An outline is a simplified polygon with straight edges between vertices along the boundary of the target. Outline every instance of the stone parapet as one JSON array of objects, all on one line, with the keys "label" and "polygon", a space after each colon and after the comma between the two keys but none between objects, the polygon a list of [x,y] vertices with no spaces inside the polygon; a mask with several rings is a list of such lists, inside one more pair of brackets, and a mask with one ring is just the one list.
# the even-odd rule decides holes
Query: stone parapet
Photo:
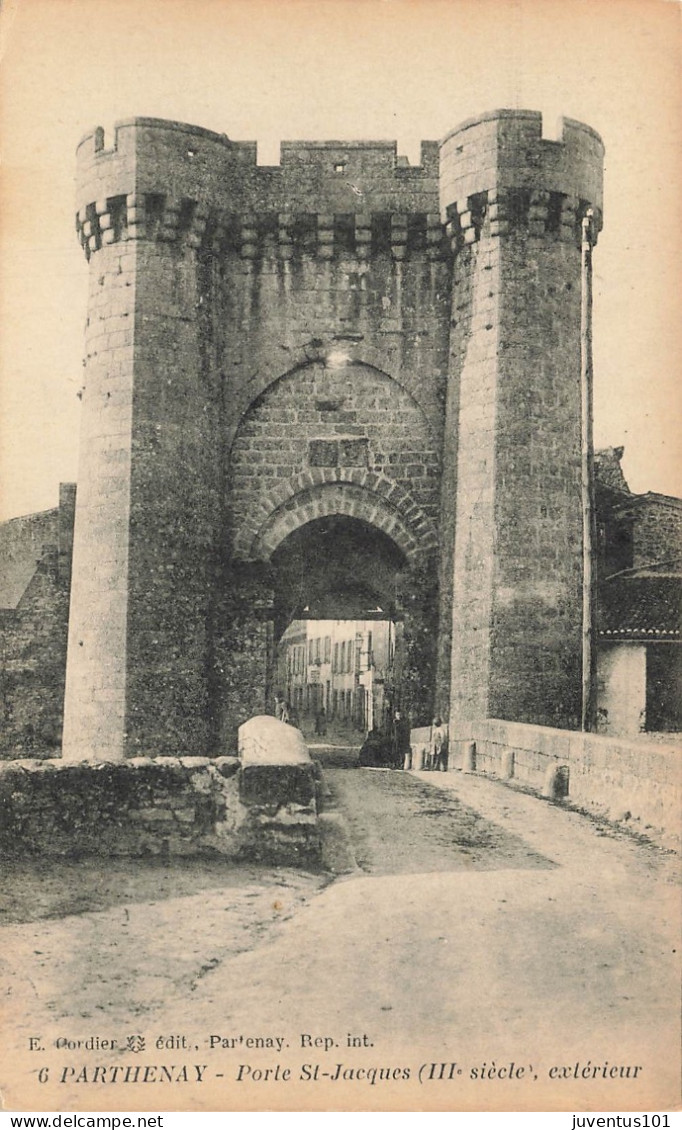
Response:
[{"label": "stone parapet", "polygon": [[[298,228],[304,232],[312,218],[320,250],[344,244],[344,235],[333,228],[354,227],[353,214],[361,212],[357,240],[360,249],[366,245],[366,214],[375,215],[375,228],[385,220],[394,257],[402,258],[401,248],[417,243],[426,245],[430,217],[438,212],[438,143],[423,142],[420,166],[411,167],[397,154],[396,142],[283,141],[280,166],[258,166],[255,142],[234,142],[224,135],[181,123],[138,117],[116,123],[112,147],[105,147],[104,131],[99,127],[84,137],[77,150],[77,226],[87,254],[119,239],[150,237],[174,239],[184,236],[190,244],[235,225],[244,258],[250,258],[262,228],[280,230],[279,251],[285,261]],[[422,217],[409,228],[406,215]],[[435,242],[428,240],[432,255]]]},{"label": "stone parapet", "polygon": [[302,734],[299,730],[268,715],[261,715],[250,719],[238,729],[238,748],[241,765],[240,778],[240,797],[250,814],[250,827],[248,836],[249,854],[257,858],[288,857],[291,853],[314,858],[319,854],[319,834],[317,822],[318,773],[311,759]]},{"label": "stone parapet", "polygon": [[[651,740],[633,740],[488,718],[451,731],[450,769],[461,769],[466,748],[474,741],[476,771],[550,795],[547,782],[556,781],[557,789],[551,796],[598,817],[621,823],[627,827],[667,846],[679,847],[682,841],[679,816],[682,799],[682,750],[679,745],[661,743]],[[421,732],[413,730],[413,740],[417,740]]]},{"label": "stone parapet", "polygon": [[208,853],[236,857],[241,849],[241,832],[249,814],[239,800],[238,781],[239,761],[231,757],[215,759],[185,757],[149,758],[141,757],[123,761],[78,762],[22,760],[0,764],[0,853],[7,856],[46,855],[64,857],[91,854],[109,856],[168,855],[181,856]]}]

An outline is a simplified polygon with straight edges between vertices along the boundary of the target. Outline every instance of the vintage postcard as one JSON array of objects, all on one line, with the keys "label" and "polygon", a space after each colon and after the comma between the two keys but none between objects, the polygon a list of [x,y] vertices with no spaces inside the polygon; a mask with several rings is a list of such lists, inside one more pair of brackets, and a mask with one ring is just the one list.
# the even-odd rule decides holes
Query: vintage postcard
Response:
[{"label": "vintage postcard", "polygon": [[4,1111],[470,1111],[654,1112],[658,1122],[679,1106],[682,471],[679,422],[680,68],[679,5],[660,0],[5,0],[2,9],[1,456],[0,950],[1,1098]]}]

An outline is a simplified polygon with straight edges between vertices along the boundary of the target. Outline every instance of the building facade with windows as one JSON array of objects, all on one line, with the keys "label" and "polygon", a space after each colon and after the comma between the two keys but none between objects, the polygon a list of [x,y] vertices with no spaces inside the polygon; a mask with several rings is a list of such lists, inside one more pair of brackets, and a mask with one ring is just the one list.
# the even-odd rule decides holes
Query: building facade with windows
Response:
[{"label": "building facade with windows", "polygon": [[397,626],[392,622],[384,620],[296,620],[285,630],[280,643],[277,668],[278,693],[282,694],[302,721],[311,720],[323,708],[328,720],[335,720],[366,732],[376,725],[383,725],[393,700],[395,647]]}]

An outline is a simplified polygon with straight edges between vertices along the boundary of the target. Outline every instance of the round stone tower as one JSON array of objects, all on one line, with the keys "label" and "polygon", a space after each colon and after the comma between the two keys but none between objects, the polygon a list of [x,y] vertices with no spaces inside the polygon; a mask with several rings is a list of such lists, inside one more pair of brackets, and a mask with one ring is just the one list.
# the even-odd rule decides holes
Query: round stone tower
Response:
[{"label": "round stone tower", "polygon": [[216,378],[200,334],[197,250],[205,238],[209,208],[218,198],[241,189],[242,179],[234,171],[245,160],[255,166],[255,146],[235,145],[221,135],[177,123],[140,118],[118,124],[112,149],[104,148],[101,129],[85,137],[78,150],[77,228],[90,270],[82,426],[67,667],[63,752],[65,758],[115,758],[142,752],[204,753],[208,716],[205,672],[209,663],[210,576],[216,540],[219,477],[213,432],[220,409]]},{"label": "round stone tower", "polygon": [[440,699],[445,708],[449,698],[451,733],[465,735],[468,722],[489,717],[574,728],[580,717],[581,673],[581,588],[582,584],[580,335],[581,329],[581,219],[592,208],[594,234],[601,228],[603,144],[587,125],[565,119],[560,141],[543,139],[540,113],[503,110],[465,122],[448,135],[441,145],[440,212],[454,251],[449,378],[443,474],[441,601],[444,638],[440,651]]}]

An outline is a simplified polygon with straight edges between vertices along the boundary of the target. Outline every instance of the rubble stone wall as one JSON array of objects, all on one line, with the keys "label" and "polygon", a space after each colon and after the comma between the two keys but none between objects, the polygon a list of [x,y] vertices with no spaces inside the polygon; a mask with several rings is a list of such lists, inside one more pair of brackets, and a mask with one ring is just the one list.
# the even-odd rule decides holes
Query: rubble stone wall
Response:
[{"label": "rubble stone wall", "polygon": [[71,552],[75,503],[75,484],[61,484],[59,509],[7,522],[0,531],[0,569],[9,585],[4,594],[12,602],[0,610],[0,758],[59,756],[62,730],[71,566]]},{"label": "rubble stone wall", "polygon": [[679,560],[682,550],[682,507],[678,499],[672,499],[668,502],[658,499],[647,504],[643,503],[633,511],[633,566],[638,567],[645,567],[657,562],[667,562],[672,565]]},{"label": "rubble stone wall", "polygon": [[99,855],[106,856],[186,856],[210,854],[232,859],[257,859],[283,865],[315,865],[319,854],[316,798],[317,784],[314,766],[268,766],[240,768],[239,758],[168,757],[155,759],[142,757],[115,761],[80,762],[19,760],[0,764],[0,854],[6,857]]}]

